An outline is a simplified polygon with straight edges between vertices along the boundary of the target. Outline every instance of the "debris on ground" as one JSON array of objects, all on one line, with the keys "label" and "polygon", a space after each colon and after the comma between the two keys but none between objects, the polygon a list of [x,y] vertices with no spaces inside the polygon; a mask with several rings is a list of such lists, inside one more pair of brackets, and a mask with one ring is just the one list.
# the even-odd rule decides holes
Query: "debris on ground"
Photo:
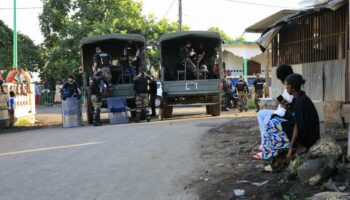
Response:
[{"label": "debris on ground", "polygon": [[[197,190],[200,199],[206,200],[247,199],[267,200],[282,199],[325,199],[326,196],[337,197],[332,199],[350,199],[350,188],[349,184],[350,176],[350,165],[342,152],[346,152],[347,144],[347,139],[344,139],[348,130],[340,129],[326,129],[326,134],[321,136],[322,139],[312,147],[308,153],[299,156],[290,163],[285,169],[280,172],[273,172],[269,161],[259,160],[255,160],[251,157],[258,152],[258,146],[261,140],[259,129],[256,118],[236,118],[230,122],[212,129],[206,136],[201,145],[201,152],[202,164],[204,169],[211,169],[209,174],[204,175],[211,181],[197,181],[190,186]],[[234,192],[237,190],[240,192],[244,190],[244,194]]]}]

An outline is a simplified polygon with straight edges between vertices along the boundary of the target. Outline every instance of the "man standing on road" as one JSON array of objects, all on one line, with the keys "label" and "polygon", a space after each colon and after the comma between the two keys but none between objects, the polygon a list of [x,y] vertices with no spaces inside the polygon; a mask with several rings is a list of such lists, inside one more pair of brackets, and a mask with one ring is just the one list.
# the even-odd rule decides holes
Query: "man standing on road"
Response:
[{"label": "man standing on road", "polygon": [[260,109],[259,100],[259,98],[263,98],[263,92],[265,80],[264,80],[261,78],[259,72],[256,76],[256,80],[253,83],[253,85],[255,93],[255,105],[257,109],[256,111],[257,113]]},{"label": "man standing on road", "polygon": [[238,98],[239,96],[238,103],[239,111],[242,112],[243,110],[248,111],[247,107],[247,103],[248,93],[249,91],[247,83],[244,80],[242,75],[241,74],[240,79],[236,84],[236,90],[238,93]]},{"label": "man standing on road", "polygon": [[93,76],[90,77],[89,82],[91,94],[91,99],[95,113],[94,116],[94,126],[102,126],[100,117],[102,102],[102,96],[103,86],[102,88],[103,82],[103,77],[101,69],[97,68],[94,71],[94,72]]},{"label": "man standing on road", "polygon": [[156,116],[156,112],[155,101],[157,97],[157,82],[154,78],[153,76],[150,76],[152,79],[149,84],[150,92],[150,104],[152,112],[151,116],[154,117]]},{"label": "man standing on road", "polygon": [[107,90],[106,91],[107,95],[106,93],[107,97],[110,93],[109,83],[110,83],[112,79],[112,75],[110,71],[111,59],[111,58],[110,54],[107,53],[102,51],[100,47],[96,47],[96,52],[93,57],[93,61],[94,63],[93,67],[93,71],[95,70],[96,71],[98,67],[99,69],[100,67],[103,79],[103,80],[106,85]]},{"label": "man standing on road", "polygon": [[222,79],[222,81],[220,85],[220,86],[222,90],[221,91],[221,110],[224,111],[229,111],[228,107],[229,103],[228,104],[229,100],[229,94],[230,90],[228,84],[232,84],[230,83],[228,83],[226,79],[226,75],[224,75],[224,79]]},{"label": "man standing on road", "polygon": [[139,122],[141,115],[142,110],[146,108],[148,105],[148,81],[152,79],[144,72],[140,72],[135,78],[133,81],[133,87],[135,94],[136,114],[136,121]]}]

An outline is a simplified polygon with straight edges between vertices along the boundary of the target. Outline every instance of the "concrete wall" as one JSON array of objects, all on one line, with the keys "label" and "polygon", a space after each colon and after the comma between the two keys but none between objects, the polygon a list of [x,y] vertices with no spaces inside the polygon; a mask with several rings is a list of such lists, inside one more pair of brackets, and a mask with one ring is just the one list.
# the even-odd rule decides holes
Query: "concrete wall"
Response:
[{"label": "concrete wall", "polygon": [[[228,70],[232,70],[239,71],[238,74],[233,74],[236,75],[243,75],[244,69],[243,63],[244,61],[242,57],[239,57],[230,52],[226,51],[224,51],[223,54],[223,62],[227,63],[226,64],[226,69]],[[252,58],[251,59],[261,64],[261,73],[264,73],[267,61],[266,55],[265,54],[261,54]]]},{"label": "concrete wall", "polygon": [[237,70],[241,72],[243,74],[244,67],[243,66],[243,58],[236,56],[232,53],[227,51],[224,51],[223,54],[223,62],[227,63],[226,64],[226,69],[229,70]]}]

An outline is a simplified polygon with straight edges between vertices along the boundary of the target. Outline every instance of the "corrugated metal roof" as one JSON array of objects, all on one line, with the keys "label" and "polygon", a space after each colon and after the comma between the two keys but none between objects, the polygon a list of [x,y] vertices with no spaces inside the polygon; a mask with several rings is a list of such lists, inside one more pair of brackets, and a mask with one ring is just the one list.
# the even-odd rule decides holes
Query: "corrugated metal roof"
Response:
[{"label": "corrugated metal roof", "polygon": [[346,0],[331,0],[326,3],[315,6],[314,8],[302,10],[290,15],[284,17],[278,20],[273,24],[269,27],[264,30],[260,38],[256,41],[257,43],[260,47],[263,52],[264,52],[272,40],[283,27],[285,25],[290,21],[291,21],[297,18],[319,12],[324,9],[330,9],[334,11],[342,7],[349,2]]},{"label": "corrugated metal roof", "polygon": [[285,17],[299,12],[298,10],[282,10],[278,12],[266,18],[265,18],[258,22],[245,29],[245,32],[254,33],[261,33],[265,31],[266,29],[272,25],[277,21]]}]

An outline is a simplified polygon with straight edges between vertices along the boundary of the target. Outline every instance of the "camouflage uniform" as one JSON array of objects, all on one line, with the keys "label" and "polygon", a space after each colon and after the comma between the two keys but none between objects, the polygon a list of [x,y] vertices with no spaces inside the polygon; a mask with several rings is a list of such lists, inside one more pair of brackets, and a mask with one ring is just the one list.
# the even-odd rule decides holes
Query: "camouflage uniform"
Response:
[{"label": "camouflage uniform", "polygon": [[266,81],[260,78],[260,73],[259,75],[258,73],[257,78],[253,83],[253,84],[255,91],[255,101],[254,101],[258,112],[260,110],[259,99],[259,98],[263,98],[264,82]]},{"label": "camouflage uniform", "polygon": [[242,91],[238,91],[238,101],[237,105],[240,111],[245,110],[247,111],[247,104],[248,98],[248,94],[246,90]]},{"label": "camouflage uniform", "polygon": [[112,79],[112,75],[110,71],[110,67],[109,66],[105,66],[101,68],[102,76],[105,83],[108,84],[110,83]]},{"label": "camouflage uniform", "polygon": [[94,125],[100,125],[101,123],[100,117],[102,102],[102,94],[100,86],[100,84],[103,78],[102,72],[100,71],[96,73],[91,77],[90,78],[90,82],[91,98],[92,104],[95,112],[94,117]]},{"label": "camouflage uniform", "polygon": [[140,120],[141,116],[141,112],[147,108],[148,106],[148,92],[149,94],[148,87],[149,83],[147,82],[152,80],[152,78],[145,73],[143,72],[136,76],[135,79],[133,81],[133,85],[135,94],[136,114],[136,120]]},{"label": "camouflage uniform", "polygon": [[248,92],[248,87],[247,83],[243,80],[241,80],[236,83],[236,91],[238,91],[238,100],[237,105],[240,111],[245,110],[247,111]]},{"label": "camouflage uniform", "polygon": [[137,113],[141,113],[142,109],[146,108],[148,105],[149,104],[148,95],[147,93],[139,93],[141,94],[137,94],[136,97],[135,101],[136,105],[136,111]]},{"label": "camouflage uniform", "polygon": [[263,98],[263,90],[255,90],[255,104],[258,110],[260,110],[259,99],[259,98]]},{"label": "camouflage uniform", "polygon": [[102,101],[101,95],[92,94],[91,97],[92,103],[95,111],[94,120],[96,124],[99,123],[101,123],[100,116],[101,111]]}]

